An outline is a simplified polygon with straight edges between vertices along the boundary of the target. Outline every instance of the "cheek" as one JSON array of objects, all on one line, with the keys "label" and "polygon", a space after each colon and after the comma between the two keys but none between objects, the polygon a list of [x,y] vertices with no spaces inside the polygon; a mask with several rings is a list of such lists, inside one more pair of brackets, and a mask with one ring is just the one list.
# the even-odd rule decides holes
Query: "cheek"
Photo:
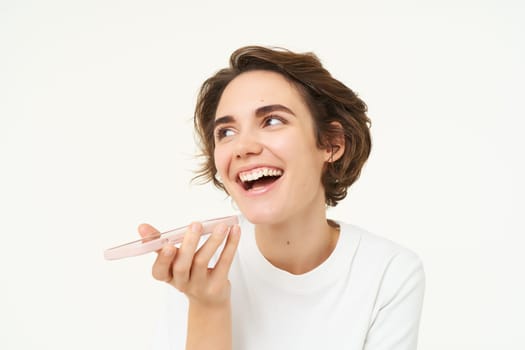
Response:
[{"label": "cheek", "polygon": [[214,161],[215,166],[220,176],[223,177],[226,175],[225,172],[227,169],[227,158],[224,151],[216,148],[213,153]]},{"label": "cheek", "polygon": [[285,159],[296,158],[299,154],[303,154],[307,148],[306,143],[301,133],[296,130],[289,130],[284,133],[277,133],[273,134],[266,138],[265,142],[265,146],[280,157]]},{"label": "cheek", "polygon": [[268,146],[277,153],[287,159],[296,159],[300,158],[304,161],[309,161],[317,162],[320,152],[316,145],[313,135],[302,130],[294,130],[294,132],[287,133],[286,135],[280,135],[272,139]]}]

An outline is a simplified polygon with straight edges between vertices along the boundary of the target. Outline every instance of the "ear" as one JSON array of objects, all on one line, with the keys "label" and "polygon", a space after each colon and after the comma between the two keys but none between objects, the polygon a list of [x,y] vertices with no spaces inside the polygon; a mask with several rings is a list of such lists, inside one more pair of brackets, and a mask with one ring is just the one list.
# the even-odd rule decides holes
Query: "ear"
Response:
[{"label": "ear", "polygon": [[325,150],[325,162],[332,163],[338,160],[344,154],[345,146],[345,142],[344,131],[342,126],[338,121],[334,121],[330,123],[332,128],[337,131],[335,136],[325,140],[326,149]]}]

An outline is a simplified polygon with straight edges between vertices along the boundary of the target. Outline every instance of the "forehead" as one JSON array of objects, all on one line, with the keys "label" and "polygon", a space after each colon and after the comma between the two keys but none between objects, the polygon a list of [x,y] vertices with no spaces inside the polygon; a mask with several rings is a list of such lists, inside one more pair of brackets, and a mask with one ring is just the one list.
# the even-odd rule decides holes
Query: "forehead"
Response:
[{"label": "forehead", "polygon": [[293,110],[307,108],[303,98],[295,84],[286,79],[283,75],[272,71],[257,70],[242,73],[231,81],[225,88],[219,101],[216,113],[216,118],[228,114],[232,114],[244,112],[255,109],[263,105],[272,104],[281,104],[286,106]]}]

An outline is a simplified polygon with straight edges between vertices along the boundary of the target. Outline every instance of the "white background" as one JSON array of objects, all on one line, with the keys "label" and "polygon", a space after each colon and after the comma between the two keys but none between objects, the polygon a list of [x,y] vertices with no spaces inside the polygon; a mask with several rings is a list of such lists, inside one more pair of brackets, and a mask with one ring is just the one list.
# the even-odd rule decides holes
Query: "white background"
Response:
[{"label": "white background", "polygon": [[525,311],[523,277],[524,192],[523,149],[525,33],[525,12],[521,1],[345,1],[274,1],[250,2],[196,1],[191,5],[181,1],[43,1],[1,0],[0,5],[0,263],[0,349],[146,349],[166,288],[149,276],[153,255],[112,262],[102,260],[104,248],[136,238],[136,225],[147,221],[164,230],[196,220],[234,213],[230,200],[210,185],[191,185],[192,170],[197,167],[191,121],[197,90],[204,79],[225,65],[232,50],[247,44],[282,46],[297,51],[314,51],[333,74],[357,92],[368,103],[374,141],[373,155],[346,200],[329,212],[331,217],[357,224],[411,248],[423,258],[427,276],[427,288],[420,334],[420,349],[525,349],[523,318]]}]

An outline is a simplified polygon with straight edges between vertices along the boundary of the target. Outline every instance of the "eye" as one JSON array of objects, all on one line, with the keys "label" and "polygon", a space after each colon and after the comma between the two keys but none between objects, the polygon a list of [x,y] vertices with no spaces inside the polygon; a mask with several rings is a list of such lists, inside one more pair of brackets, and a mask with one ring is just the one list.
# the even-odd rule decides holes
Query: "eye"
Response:
[{"label": "eye", "polygon": [[285,119],[279,116],[275,115],[268,115],[264,120],[264,126],[273,126],[278,125],[285,124]]},{"label": "eye", "polygon": [[215,132],[215,139],[219,141],[227,137],[233,136],[235,133],[233,129],[228,127],[219,127],[221,128],[217,128]]}]

